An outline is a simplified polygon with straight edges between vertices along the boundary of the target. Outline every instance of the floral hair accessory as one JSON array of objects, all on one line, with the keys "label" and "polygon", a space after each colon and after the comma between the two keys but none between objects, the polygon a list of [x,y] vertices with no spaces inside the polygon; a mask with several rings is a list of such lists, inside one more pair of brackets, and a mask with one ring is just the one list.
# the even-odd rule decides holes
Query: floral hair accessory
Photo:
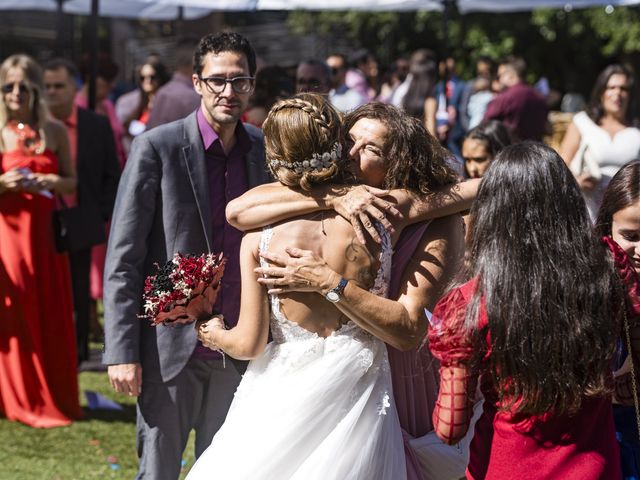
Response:
[{"label": "floral hair accessory", "polygon": [[183,324],[210,318],[213,313],[213,307],[216,301],[226,261],[222,256],[209,253],[198,256],[175,253],[174,258],[161,267],[156,263],[159,272],[146,278],[143,296],[144,306],[144,314],[139,317],[150,319],[153,325]]},{"label": "floral hair accessory", "polygon": [[306,171],[319,171],[328,168],[342,157],[342,146],[339,142],[335,142],[330,152],[318,153],[314,153],[311,158],[303,161],[294,162],[290,163],[282,160],[269,160],[270,167],[274,169],[279,167],[283,167],[296,172],[297,173],[302,173]]}]

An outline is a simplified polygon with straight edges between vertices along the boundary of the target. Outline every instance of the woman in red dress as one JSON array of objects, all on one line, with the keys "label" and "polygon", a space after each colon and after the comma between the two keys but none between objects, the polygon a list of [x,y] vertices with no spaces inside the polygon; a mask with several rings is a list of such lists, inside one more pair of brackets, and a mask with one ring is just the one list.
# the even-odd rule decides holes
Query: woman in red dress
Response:
[{"label": "woman in red dress", "polygon": [[0,104],[0,411],[8,419],[43,428],[67,425],[74,419],[81,417],[78,394],[76,351],[70,281],[67,258],[55,251],[52,226],[52,213],[55,208],[55,195],[75,192],[76,180],[71,166],[68,140],[64,126],[49,119],[42,100],[42,75],[40,67],[27,55],[13,55],[0,64],[0,86],[2,97]]},{"label": "woman in red dress", "polygon": [[478,379],[485,398],[484,410],[475,427],[467,473],[469,479],[621,479],[611,406],[611,367],[624,304],[623,292],[607,252],[594,233],[579,187],[557,153],[542,144],[527,142],[505,148],[492,163],[483,179],[471,213],[472,243],[467,270],[470,281],[451,291],[436,305],[429,331],[430,350],[441,362],[440,392],[433,416],[435,431],[446,443],[456,443],[468,429]]}]

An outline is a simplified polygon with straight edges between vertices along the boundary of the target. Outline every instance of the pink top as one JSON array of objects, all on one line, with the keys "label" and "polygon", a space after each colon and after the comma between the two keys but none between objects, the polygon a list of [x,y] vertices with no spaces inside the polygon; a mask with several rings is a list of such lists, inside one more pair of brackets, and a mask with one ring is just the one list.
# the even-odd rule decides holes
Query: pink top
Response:
[{"label": "pink top", "polygon": [[[449,430],[451,439],[465,432],[472,413],[472,401],[478,376],[485,399],[484,412],[475,426],[475,433],[471,444],[467,478],[476,479],[565,479],[574,480],[617,479],[621,477],[618,448],[615,436],[610,397],[585,399],[579,412],[573,416],[548,414],[528,416],[498,411],[497,393],[488,369],[488,361],[491,354],[489,325],[485,306],[481,304],[476,328],[488,346],[482,360],[479,374],[474,375],[468,367],[475,348],[472,332],[464,328],[465,313],[476,289],[476,281],[472,280],[450,292],[435,307],[429,331],[429,344],[433,355],[441,361],[441,376],[440,391],[433,418],[439,432]],[[460,369],[469,373],[460,375]]]}]

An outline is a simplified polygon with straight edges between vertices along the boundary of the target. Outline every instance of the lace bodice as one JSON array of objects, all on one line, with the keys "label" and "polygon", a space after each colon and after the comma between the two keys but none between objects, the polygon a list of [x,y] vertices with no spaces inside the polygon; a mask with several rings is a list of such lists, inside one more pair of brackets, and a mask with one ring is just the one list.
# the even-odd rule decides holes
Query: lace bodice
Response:
[{"label": "lace bodice", "polygon": [[[278,343],[282,343],[296,341],[319,338],[318,334],[305,329],[285,317],[280,308],[280,298],[276,295],[270,295],[271,314],[270,325],[273,340]],[[389,233],[379,224],[375,224],[382,240],[379,258],[380,264],[373,286],[369,291],[379,296],[386,297],[388,293],[391,271],[391,264],[393,252]],[[359,334],[370,335],[350,321],[330,335],[332,336],[348,334],[353,335]],[[267,251],[274,231],[270,225],[263,229],[259,247],[260,252]],[[262,267],[269,267],[268,262],[260,257],[260,263]]]}]

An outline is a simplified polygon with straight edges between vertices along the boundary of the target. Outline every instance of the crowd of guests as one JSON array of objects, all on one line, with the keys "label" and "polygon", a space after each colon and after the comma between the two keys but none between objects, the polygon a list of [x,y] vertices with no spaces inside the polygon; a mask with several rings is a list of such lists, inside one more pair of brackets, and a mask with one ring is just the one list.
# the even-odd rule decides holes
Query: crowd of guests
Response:
[{"label": "crowd of guests", "polygon": [[[635,364],[640,345],[640,131],[634,107],[634,74],[626,65],[610,65],[597,76],[589,103],[573,119],[557,152],[539,142],[549,130],[547,93],[527,83],[523,58],[478,59],[475,79],[461,80],[452,57],[439,61],[431,50],[421,49],[395,61],[383,76],[374,55],[364,50],[303,61],[294,69],[258,65],[247,40],[225,34],[191,42],[176,43],[173,74],[158,55],[150,55],[135,69],[135,88],[115,98],[112,92],[119,68],[105,55],[98,62],[95,112],[87,109],[88,64],[53,58],[42,66],[22,53],[8,57],[0,66],[0,410],[6,418],[41,428],[62,426],[82,417],[77,380],[78,365],[89,358],[89,338],[102,336],[95,304],[105,296],[106,362],[115,391],[140,397],[138,416],[140,472],[154,478],[175,478],[190,429],[197,429],[196,455],[203,453],[223,421],[244,367],[234,364],[220,370],[221,355],[205,347],[216,344],[204,331],[145,327],[138,318],[144,276],[177,251],[223,251],[230,258],[217,308],[234,328],[240,313],[240,233],[307,213],[324,229],[333,224],[318,212],[329,208],[350,219],[360,241],[383,241],[371,218],[386,226],[395,250],[388,298],[380,297],[353,283],[341,285],[346,317],[387,344],[394,394],[410,479],[468,478],[586,478],[626,478],[639,475],[640,450]],[[270,164],[271,177],[306,193],[268,184],[246,191],[268,181],[261,128],[269,123],[271,113],[289,107],[311,115],[327,108],[344,114],[341,130],[346,139],[342,158],[357,161],[355,185],[335,190],[314,185],[336,178],[338,167],[320,181],[294,178]],[[265,269],[262,283],[276,292],[285,287],[324,295],[330,280],[342,276],[314,255],[289,255],[267,259],[282,270],[274,280]],[[73,211],[84,229],[104,231],[101,240],[59,248],[51,217],[61,211]],[[314,265],[314,276],[287,278],[287,268]],[[277,131],[265,129],[268,159],[278,150]],[[297,102],[281,102],[305,91],[322,96]],[[194,390],[207,401],[184,403]],[[381,198],[390,190],[395,208]]]}]

